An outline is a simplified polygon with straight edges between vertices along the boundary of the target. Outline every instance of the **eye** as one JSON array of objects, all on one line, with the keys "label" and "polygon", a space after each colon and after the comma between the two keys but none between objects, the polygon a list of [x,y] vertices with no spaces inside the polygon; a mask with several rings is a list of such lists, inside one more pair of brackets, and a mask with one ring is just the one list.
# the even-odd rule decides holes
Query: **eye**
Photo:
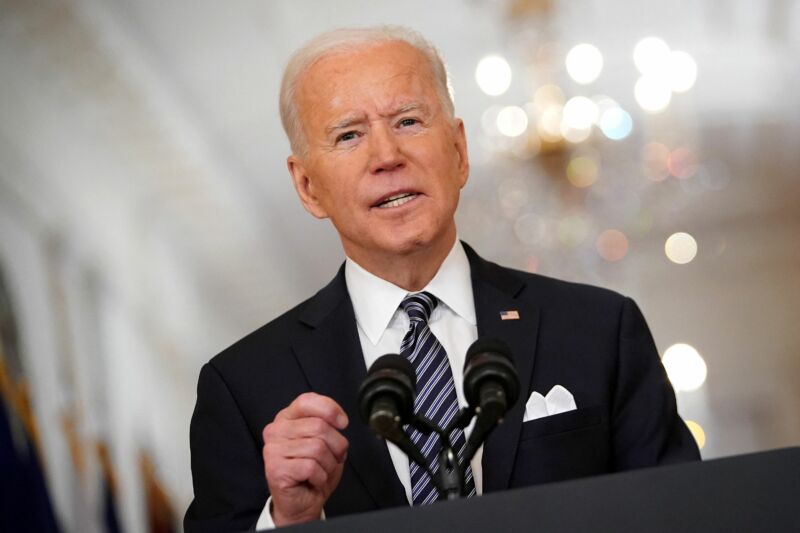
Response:
[{"label": "eye", "polygon": [[412,118],[404,118],[399,121],[398,126],[403,127],[413,126],[414,125],[419,123],[418,119]]},{"label": "eye", "polygon": [[350,141],[354,139],[358,136],[358,132],[356,131],[348,131],[343,133],[336,137],[336,141],[337,143]]}]

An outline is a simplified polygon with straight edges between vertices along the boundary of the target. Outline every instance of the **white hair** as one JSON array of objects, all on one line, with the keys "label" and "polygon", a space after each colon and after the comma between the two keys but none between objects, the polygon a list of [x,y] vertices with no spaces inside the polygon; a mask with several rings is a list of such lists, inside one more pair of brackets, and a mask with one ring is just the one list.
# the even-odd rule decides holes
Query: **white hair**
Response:
[{"label": "white hair", "polygon": [[279,105],[282,124],[289,140],[293,153],[302,154],[306,147],[306,140],[299,117],[295,96],[295,92],[298,80],[303,73],[315,63],[324,57],[339,53],[353,52],[384,43],[397,41],[407,43],[422,53],[428,63],[433,74],[435,86],[444,111],[452,117],[455,113],[448,82],[447,72],[438,50],[418,32],[402,26],[383,25],[374,27],[337,29],[321,34],[305,44],[291,56],[284,70],[280,91]]}]

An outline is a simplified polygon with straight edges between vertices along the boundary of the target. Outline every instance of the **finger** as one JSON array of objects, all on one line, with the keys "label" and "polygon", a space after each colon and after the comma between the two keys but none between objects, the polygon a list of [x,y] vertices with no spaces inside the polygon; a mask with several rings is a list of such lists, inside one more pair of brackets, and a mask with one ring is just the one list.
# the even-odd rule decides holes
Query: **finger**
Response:
[{"label": "finger", "polygon": [[276,443],[269,452],[273,457],[287,460],[296,459],[310,459],[315,460],[328,474],[333,473],[340,463],[338,459],[330,450],[325,442],[317,438],[305,438],[307,439],[286,440]]},{"label": "finger", "polygon": [[313,459],[301,458],[292,459],[287,462],[287,475],[297,483],[309,482],[314,488],[323,489],[329,477],[327,472]]},{"label": "finger", "polygon": [[321,438],[339,461],[343,461],[349,446],[347,439],[337,430],[321,418],[304,418],[302,419],[280,419],[266,426],[261,434],[265,445],[283,440],[290,440],[306,438]]},{"label": "finger", "polygon": [[312,417],[321,418],[337,429],[344,429],[348,423],[348,418],[342,407],[332,399],[312,392],[308,392],[297,397],[289,406],[278,413],[275,419],[296,419]]}]

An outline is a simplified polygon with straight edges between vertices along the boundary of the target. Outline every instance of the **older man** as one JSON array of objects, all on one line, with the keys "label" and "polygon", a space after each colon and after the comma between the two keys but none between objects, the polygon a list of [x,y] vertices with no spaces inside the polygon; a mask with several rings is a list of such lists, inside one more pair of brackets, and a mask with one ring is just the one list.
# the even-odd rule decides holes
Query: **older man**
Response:
[{"label": "older man", "polygon": [[[467,467],[467,487],[473,494],[700,457],[692,438],[676,411],[675,400],[642,315],[631,300],[604,290],[510,270],[485,261],[457,240],[454,213],[470,171],[463,122],[454,116],[443,65],[435,49],[418,34],[401,28],[384,27],[324,33],[297,52],[286,67],[281,94],[281,115],[293,149],[287,164],[301,202],[314,217],[332,219],[348,259],[333,281],[313,297],[227,349],[202,368],[190,433],[195,497],[185,517],[186,532],[265,528],[393,506],[434,502],[438,496],[428,476],[393,446],[379,442],[357,418],[357,389],[369,365],[383,353],[399,353],[413,361],[419,388],[437,397],[431,406],[418,398],[415,408],[438,421],[447,421],[464,401],[460,383],[465,350],[479,335],[503,338],[511,347],[520,378],[523,397]],[[411,434],[436,452],[439,439]],[[459,432],[452,437],[462,447],[465,436]]]}]

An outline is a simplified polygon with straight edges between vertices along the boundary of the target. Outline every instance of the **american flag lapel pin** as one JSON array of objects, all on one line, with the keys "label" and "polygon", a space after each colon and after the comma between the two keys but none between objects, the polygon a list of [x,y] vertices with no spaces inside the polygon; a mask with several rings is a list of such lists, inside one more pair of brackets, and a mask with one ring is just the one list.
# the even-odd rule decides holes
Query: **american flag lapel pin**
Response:
[{"label": "american flag lapel pin", "polygon": [[518,320],[520,317],[519,312],[516,310],[507,310],[503,311],[500,311],[500,316],[501,320]]}]

